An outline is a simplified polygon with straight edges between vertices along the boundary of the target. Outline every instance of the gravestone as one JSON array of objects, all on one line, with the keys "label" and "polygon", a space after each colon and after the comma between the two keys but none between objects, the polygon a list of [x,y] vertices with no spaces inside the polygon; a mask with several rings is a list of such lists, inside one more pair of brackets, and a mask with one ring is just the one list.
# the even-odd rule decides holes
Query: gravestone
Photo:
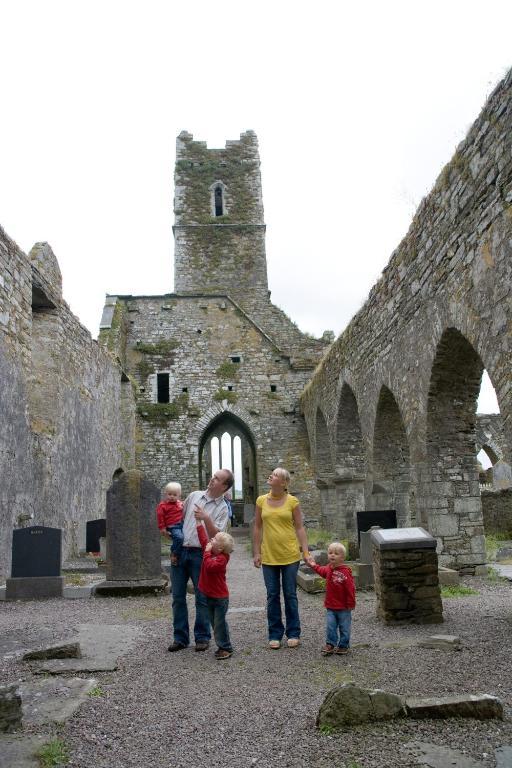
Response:
[{"label": "gravestone", "polygon": [[163,591],[167,581],[162,578],[161,557],[161,542],[156,519],[156,507],[160,500],[160,489],[153,483],[145,479],[139,470],[131,470],[124,473],[107,491],[107,523],[106,528],[107,550],[106,581],[100,583],[95,590],[96,596],[129,596]]},{"label": "gravestone", "polygon": [[404,624],[409,623],[422,624],[441,623],[443,610],[438,575],[437,540],[421,527],[413,527],[409,528],[372,530],[374,576],[377,601],[377,616],[388,624]]},{"label": "gravestone", "polygon": [[385,529],[396,528],[397,526],[397,515],[396,510],[372,510],[366,511],[357,512],[357,519],[358,541],[359,546],[361,540],[360,535],[362,531],[367,531],[374,526]]},{"label": "gravestone", "polygon": [[62,533],[60,529],[41,526],[33,526],[26,528],[13,530],[12,547],[12,557],[11,578],[6,579],[6,600],[43,599],[63,596],[63,578],[61,574],[61,545]]},{"label": "gravestone", "polygon": [[86,552],[95,553],[100,553],[100,538],[105,537],[106,535],[106,518],[94,520],[86,522]]}]

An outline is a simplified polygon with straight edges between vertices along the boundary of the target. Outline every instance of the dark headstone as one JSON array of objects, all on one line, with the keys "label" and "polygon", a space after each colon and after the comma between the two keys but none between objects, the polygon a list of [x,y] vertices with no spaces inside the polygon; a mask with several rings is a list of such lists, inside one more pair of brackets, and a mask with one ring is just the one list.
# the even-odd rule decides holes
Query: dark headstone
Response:
[{"label": "dark headstone", "polygon": [[124,473],[107,491],[107,524],[106,528],[107,548],[107,579],[96,587],[95,594],[99,596],[124,595],[131,595],[164,590],[165,583],[161,575],[161,540],[156,521],[156,507],[160,500],[160,490],[156,485],[146,479],[139,470],[131,470]]},{"label": "dark headstone", "polygon": [[12,578],[31,577],[56,577],[61,575],[61,530],[42,526],[34,526],[26,528],[13,530],[12,549],[12,565],[11,574]]},{"label": "dark headstone", "polygon": [[106,535],[106,518],[88,521],[86,525],[86,552],[96,553],[100,552],[100,538],[107,536]]},{"label": "dark headstone", "polygon": [[363,531],[368,531],[371,527],[376,526],[386,529],[397,527],[397,515],[396,510],[373,510],[369,511],[365,511],[357,512],[358,543],[360,544],[360,533]]},{"label": "dark headstone", "polygon": [[0,733],[11,732],[22,728],[22,701],[16,685],[0,686]]}]

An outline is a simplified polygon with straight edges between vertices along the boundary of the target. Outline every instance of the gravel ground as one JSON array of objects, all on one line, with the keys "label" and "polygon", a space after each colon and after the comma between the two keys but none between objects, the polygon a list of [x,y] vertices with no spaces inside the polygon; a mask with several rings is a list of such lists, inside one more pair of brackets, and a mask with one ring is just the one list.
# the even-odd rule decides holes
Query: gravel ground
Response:
[{"label": "gravel ground", "polygon": [[[236,651],[232,658],[221,663],[213,658],[214,647],[205,653],[196,653],[193,647],[170,655],[166,650],[170,640],[169,597],[83,600],[54,600],[35,603],[0,603],[0,631],[3,637],[21,637],[28,646],[37,636],[57,640],[72,633],[79,623],[136,624],[143,627],[143,639],[135,650],[122,658],[117,672],[95,674],[103,695],[91,697],[63,727],[35,730],[63,739],[70,749],[70,766],[180,768],[197,765],[269,768],[291,766],[355,768],[391,768],[417,765],[408,742],[425,741],[458,749],[490,768],[495,766],[494,748],[512,743],[511,583],[467,578],[463,583],[478,590],[480,595],[444,600],[444,625],[421,627],[388,628],[375,619],[375,595],[360,592],[353,622],[352,653],[346,657],[321,657],[319,650],[324,641],[322,596],[300,593],[302,640],[299,649],[268,650],[266,642],[265,596],[261,572],[254,570],[243,540],[239,540],[228,571],[233,613],[229,614],[230,631]],[[360,727],[338,734],[322,734],[315,729],[315,716],[326,693],[334,684],[349,680],[401,694],[438,695],[449,693],[487,693],[499,696],[506,707],[505,721],[480,722],[472,720],[428,721],[404,721]],[[396,643],[437,633],[460,635],[464,647],[460,652],[413,648],[383,648],[382,643]],[[30,670],[17,658],[0,660],[0,684],[30,679]]]}]

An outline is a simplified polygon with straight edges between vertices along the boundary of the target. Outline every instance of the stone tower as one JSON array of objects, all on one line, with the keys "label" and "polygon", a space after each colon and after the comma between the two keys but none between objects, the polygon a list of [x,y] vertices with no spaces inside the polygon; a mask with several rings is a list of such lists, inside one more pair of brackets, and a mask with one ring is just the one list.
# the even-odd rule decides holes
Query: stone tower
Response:
[{"label": "stone tower", "polygon": [[179,294],[214,293],[226,293],[242,303],[249,295],[252,301],[268,301],[268,290],[265,245],[265,230],[257,136],[252,130],[241,134],[240,140],[227,141],[224,149],[208,149],[205,142],[194,141],[192,135],[184,131],[177,138],[176,153],[174,213],[175,263],[175,292]]}]

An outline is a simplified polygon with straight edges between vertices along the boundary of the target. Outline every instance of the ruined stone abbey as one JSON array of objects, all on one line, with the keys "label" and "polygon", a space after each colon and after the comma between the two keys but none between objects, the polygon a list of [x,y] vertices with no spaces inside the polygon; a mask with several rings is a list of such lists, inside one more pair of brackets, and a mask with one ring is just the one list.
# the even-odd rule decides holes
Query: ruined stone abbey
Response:
[{"label": "ruined stone abbey", "polygon": [[[483,446],[506,468],[512,460],[512,81],[511,72],[495,90],[470,131],[419,208],[409,230],[364,305],[335,342],[327,331],[318,341],[303,334],[271,300],[267,282],[263,204],[257,138],[250,130],[221,149],[211,149],[183,131],[177,139],[174,209],[175,292],[158,296],[108,295],[96,343],[63,300],[59,265],[48,244],[38,242],[27,255],[0,229],[0,571],[9,576],[12,530],[28,521],[63,529],[64,558],[84,550],[86,522],[104,517],[106,489],[121,472],[135,467],[160,486],[172,479],[181,481],[185,493],[204,485],[213,467],[230,464],[235,470],[234,502],[238,519],[248,515],[273,466],[287,466],[306,515],[355,544],[357,511],[396,509],[398,526],[421,525],[437,538],[440,563],[468,571],[485,562],[485,522],[476,453]],[[501,416],[482,422],[475,413],[483,369],[487,370],[497,394]],[[510,491],[504,491],[501,515],[512,530]]]}]

